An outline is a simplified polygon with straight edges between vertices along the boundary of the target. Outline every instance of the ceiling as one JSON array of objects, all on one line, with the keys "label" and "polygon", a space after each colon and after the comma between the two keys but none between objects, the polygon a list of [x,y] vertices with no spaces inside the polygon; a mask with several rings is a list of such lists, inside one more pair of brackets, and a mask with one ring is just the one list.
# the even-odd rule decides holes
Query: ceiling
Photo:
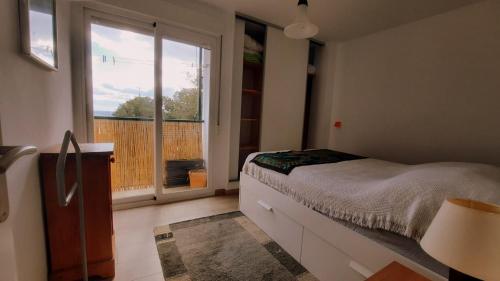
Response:
[{"label": "ceiling", "polygon": [[[309,0],[309,14],[312,21],[320,27],[320,32],[316,38],[324,41],[333,40],[343,41],[410,22],[458,8],[472,3],[481,2],[481,0]],[[282,27],[293,21],[297,0],[200,0],[226,10],[236,11]]]}]

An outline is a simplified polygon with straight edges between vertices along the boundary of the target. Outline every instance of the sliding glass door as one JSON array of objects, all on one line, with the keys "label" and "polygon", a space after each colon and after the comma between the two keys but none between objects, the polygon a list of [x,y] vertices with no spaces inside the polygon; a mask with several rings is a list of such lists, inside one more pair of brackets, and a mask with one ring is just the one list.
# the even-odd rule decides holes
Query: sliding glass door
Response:
[{"label": "sliding glass door", "polygon": [[89,17],[88,60],[91,66],[87,72],[87,79],[91,80],[91,92],[88,96],[92,103],[89,119],[91,139],[95,142],[113,142],[115,146],[115,160],[112,166],[113,203],[125,203],[135,201],[157,199],[163,201],[186,199],[213,194],[210,182],[209,150],[213,116],[215,79],[217,55],[218,42],[216,38],[184,29],[160,24],[147,24],[93,12]]},{"label": "sliding glass door", "polygon": [[[213,193],[213,189],[209,189],[210,176],[209,155],[210,137],[212,116],[210,115],[214,85],[212,73],[216,70],[212,62],[217,44],[216,38],[180,28],[160,24],[156,30],[156,44],[157,55],[161,57],[161,67],[157,69],[157,74],[161,83],[161,91],[158,91],[158,112],[161,108],[162,122],[158,129],[162,132],[157,142],[162,144],[160,157],[155,165],[161,169],[157,174],[162,184],[157,185],[157,195],[160,199],[173,200],[191,198],[195,196],[204,196]],[[181,137],[177,137],[180,133]]]},{"label": "sliding glass door", "polygon": [[154,91],[155,86],[154,75],[154,30],[145,26],[130,25],[100,17],[93,17],[90,26],[91,53],[92,101],[93,112],[91,121],[93,125],[93,142],[113,142],[115,146],[115,161],[111,166],[112,195],[115,201],[140,200],[147,200],[155,197],[154,174]]}]

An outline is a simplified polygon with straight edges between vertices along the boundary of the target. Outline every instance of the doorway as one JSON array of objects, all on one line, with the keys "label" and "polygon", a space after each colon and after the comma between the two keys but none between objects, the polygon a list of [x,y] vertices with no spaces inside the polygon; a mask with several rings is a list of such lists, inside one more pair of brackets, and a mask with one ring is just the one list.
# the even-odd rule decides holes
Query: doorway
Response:
[{"label": "doorway", "polygon": [[182,200],[211,195],[215,192],[210,184],[210,137],[214,127],[212,126],[215,88],[215,75],[218,64],[213,62],[218,60],[218,42],[216,37],[160,23],[150,24],[95,12],[89,12],[87,45],[90,49],[87,53],[88,59],[87,79],[91,80],[88,99],[92,101],[89,119],[91,140],[95,142],[112,142],[116,145],[111,175],[113,203],[118,204],[149,200],[166,201]]}]

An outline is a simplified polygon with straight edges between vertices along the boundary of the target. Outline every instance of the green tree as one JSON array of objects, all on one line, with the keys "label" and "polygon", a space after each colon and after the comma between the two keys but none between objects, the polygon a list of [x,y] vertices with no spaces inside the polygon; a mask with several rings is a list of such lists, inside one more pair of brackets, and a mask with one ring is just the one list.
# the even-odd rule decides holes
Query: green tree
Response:
[{"label": "green tree", "polygon": [[131,117],[154,118],[154,102],[152,98],[146,97],[136,97],[120,105],[117,109],[113,114],[113,116],[118,117]]},{"label": "green tree", "polygon": [[[173,97],[163,97],[163,119],[169,120],[170,119],[197,120],[199,119],[199,97],[198,88],[185,88],[174,93]],[[154,99],[147,97],[136,97],[127,101],[119,106],[113,114],[116,117],[123,117],[154,118]]]},{"label": "green tree", "polygon": [[199,94],[197,88],[186,88],[174,93],[172,98],[168,97],[164,97],[163,102],[163,115],[164,119],[176,119],[195,120],[199,120]]}]

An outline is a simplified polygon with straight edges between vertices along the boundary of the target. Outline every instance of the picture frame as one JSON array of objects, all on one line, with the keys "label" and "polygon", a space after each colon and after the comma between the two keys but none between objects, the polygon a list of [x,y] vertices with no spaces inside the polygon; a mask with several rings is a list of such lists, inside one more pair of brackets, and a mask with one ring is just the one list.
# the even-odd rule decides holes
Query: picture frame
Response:
[{"label": "picture frame", "polygon": [[54,71],[58,70],[57,18],[56,7],[56,0],[19,0],[20,27],[21,37],[21,51],[37,63],[50,70]]}]

